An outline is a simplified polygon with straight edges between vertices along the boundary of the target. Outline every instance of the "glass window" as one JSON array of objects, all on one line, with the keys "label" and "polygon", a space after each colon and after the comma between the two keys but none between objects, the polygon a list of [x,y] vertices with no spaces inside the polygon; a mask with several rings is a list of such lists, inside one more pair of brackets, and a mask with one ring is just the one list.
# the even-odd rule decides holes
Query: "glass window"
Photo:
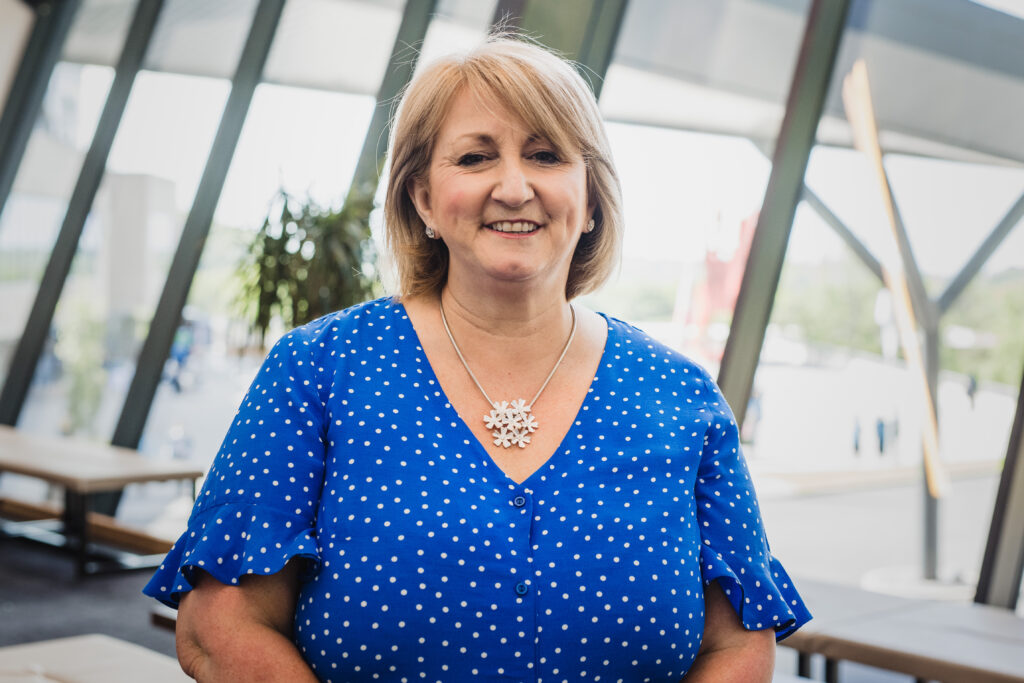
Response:
[{"label": "glass window", "polygon": [[[194,195],[230,86],[229,81],[145,70],[138,75],[112,149],[105,174],[55,314],[52,351],[44,355],[18,425],[29,431],[64,434],[107,441],[113,433],[145,334]],[[161,31],[187,31],[177,20],[185,9],[191,18],[185,25],[197,27],[201,13],[198,4],[169,2],[157,26],[156,39],[168,44]],[[247,34],[255,2],[247,3],[248,13],[236,5],[230,32],[215,8],[217,25],[226,32],[220,42],[242,46],[233,36]],[[59,135],[81,134],[73,125],[64,122]],[[198,31],[192,43],[210,41],[208,32]]]},{"label": "glass window", "polygon": [[774,146],[809,3],[705,2],[701,0],[639,0],[629,3],[600,98],[623,188],[626,225],[622,274],[588,301],[596,308],[637,323],[664,342],[715,368],[726,338],[753,223],[762,200],[771,165],[758,148]]},{"label": "glass window", "polygon": [[[121,47],[127,30],[130,11],[124,11],[124,4],[85,0],[73,20],[65,46],[47,86],[40,115],[35,123],[7,201],[0,216],[0,298],[3,302],[3,315],[0,319],[0,383],[6,378],[11,355],[21,335],[66,212],[67,206],[114,76],[113,69],[104,64],[81,63],[74,59],[74,45],[83,41],[94,28],[97,14],[104,14],[106,41],[115,51]],[[66,367],[82,357],[78,349],[57,348],[58,335],[55,328],[42,349],[31,393],[48,392],[60,381]],[[16,490],[20,496],[30,500],[45,497],[49,492],[45,484],[33,479],[8,474],[0,478],[0,491]],[[26,421],[24,410],[18,426],[36,431],[58,431],[69,412],[57,409],[53,414]],[[81,244],[88,244],[92,233],[89,220]],[[58,398],[57,405],[67,405]]]},{"label": "glass window", "polygon": [[[748,455],[756,474],[781,496],[769,496],[762,509],[784,530],[801,523],[808,533],[777,535],[773,546],[794,573],[912,595],[923,585],[922,472],[921,432],[925,423],[921,371],[909,366],[900,347],[895,315],[899,301],[831,225],[837,222],[883,266],[898,262],[898,250],[876,171],[864,153],[851,148],[852,135],[839,89],[857,59],[866,65],[887,178],[928,298],[935,303],[1024,190],[1024,138],[1013,120],[1024,99],[1024,62],[1008,58],[1021,52],[1024,21],[972,3],[923,5],[907,2],[867,4],[850,16],[804,182],[824,207],[821,212],[806,200],[798,209],[744,427]],[[1024,287],[1024,238],[1018,225],[948,310],[939,309],[937,399],[941,459],[953,482],[940,502],[937,587],[954,597],[969,599],[980,563],[1024,362],[1024,334],[1019,325]],[[815,497],[786,498],[795,493],[817,493]],[[820,542],[806,544],[809,533]]]},{"label": "glass window", "polygon": [[[123,43],[130,16],[130,4],[85,0],[76,14],[60,59],[49,81],[41,110],[30,137],[10,194],[0,216],[0,297],[4,302],[4,315],[0,327],[0,383],[6,376],[11,354],[21,335],[48,259],[63,221],[69,200],[113,78],[113,69],[104,63],[83,63],[75,59],[76,45],[82,43],[95,30],[98,14],[103,16],[106,44],[117,52]],[[52,340],[43,351],[43,374],[55,367]]]},{"label": "glass window", "polygon": [[264,72],[264,81],[289,86],[375,96],[383,78],[402,16],[403,0],[288,0]]}]

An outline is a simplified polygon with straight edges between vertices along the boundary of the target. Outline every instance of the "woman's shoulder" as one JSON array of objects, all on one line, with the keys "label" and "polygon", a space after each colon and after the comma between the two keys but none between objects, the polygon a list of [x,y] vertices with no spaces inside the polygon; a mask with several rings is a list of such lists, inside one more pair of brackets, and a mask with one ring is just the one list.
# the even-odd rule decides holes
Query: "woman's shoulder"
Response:
[{"label": "woman's shoulder", "polygon": [[286,332],[273,346],[268,355],[268,361],[283,354],[295,355],[299,353],[315,365],[322,366],[333,358],[343,358],[369,346],[397,342],[391,338],[395,333],[395,327],[407,318],[404,307],[392,297],[383,297],[355,305],[323,316]]},{"label": "woman's shoulder", "polygon": [[640,327],[605,313],[599,313],[608,323],[609,333],[608,338],[609,352],[613,360],[628,361],[634,358],[638,360],[648,360],[652,362],[651,367],[656,369],[660,365],[673,372],[696,377],[713,384],[710,374],[703,365],[682,352],[668,345]]},{"label": "woman's shoulder", "polygon": [[307,342],[325,342],[330,339],[359,333],[361,329],[370,331],[387,329],[398,319],[404,319],[406,315],[403,307],[395,298],[388,296],[360,303],[341,310],[330,313],[295,328],[285,334],[282,339],[290,338]]}]

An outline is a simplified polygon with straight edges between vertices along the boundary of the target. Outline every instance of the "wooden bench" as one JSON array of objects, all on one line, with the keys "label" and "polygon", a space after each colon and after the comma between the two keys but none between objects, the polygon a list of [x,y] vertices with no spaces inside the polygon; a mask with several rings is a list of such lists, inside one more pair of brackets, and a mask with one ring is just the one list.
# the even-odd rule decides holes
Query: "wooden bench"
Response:
[{"label": "wooden bench", "polygon": [[[195,482],[205,471],[194,463],[143,458],[137,451],[101,444],[87,443],[23,433],[0,424],[0,471],[36,478],[64,489],[64,505],[57,519],[26,519],[24,514],[19,521],[2,523],[0,529],[6,536],[19,536],[74,552],[77,560],[76,569],[79,576],[114,570],[150,568],[159,564],[165,549],[154,555],[143,555],[138,552],[113,552],[95,545],[102,534],[99,530],[106,528],[107,542],[117,522],[88,512],[89,498],[95,494],[116,491],[129,484],[181,480],[191,481],[195,494]],[[19,506],[8,500],[0,511],[8,518],[18,519],[19,515],[10,513]],[[36,512],[45,511],[45,506],[35,506]],[[21,510],[34,508],[23,505]]]},{"label": "wooden bench", "polygon": [[60,681],[66,683],[136,683],[143,680],[149,683],[181,683],[192,680],[183,673],[175,659],[134,644],[104,635],[93,634],[4,647],[0,647],[0,681],[15,683],[43,681]]},{"label": "wooden bench", "polygon": [[1024,620],[1007,610],[973,603],[952,603],[887,596],[850,587],[798,579],[797,585],[815,619],[783,641],[782,645],[797,650],[800,656],[799,670],[802,675],[809,675],[810,655],[822,655],[825,659],[825,681],[838,683],[838,662],[849,661],[913,676],[919,681],[936,680],[945,683],[1024,683]]}]

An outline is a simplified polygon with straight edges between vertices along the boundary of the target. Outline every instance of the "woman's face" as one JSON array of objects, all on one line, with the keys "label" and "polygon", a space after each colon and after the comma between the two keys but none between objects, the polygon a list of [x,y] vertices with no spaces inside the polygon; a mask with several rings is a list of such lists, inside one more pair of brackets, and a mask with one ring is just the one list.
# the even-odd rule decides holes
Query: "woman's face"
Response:
[{"label": "woman's face", "polygon": [[573,251],[594,209],[588,203],[586,167],[581,155],[573,149],[572,154],[557,154],[550,142],[535,135],[500,104],[483,101],[465,88],[454,99],[435,144],[427,179],[414,179],[408,188],[422,220],[443,239],[450,252],[448,281],[453,284],[464,279],[468,287],[477,288],[491,283],[522,283],[564,290]]}]

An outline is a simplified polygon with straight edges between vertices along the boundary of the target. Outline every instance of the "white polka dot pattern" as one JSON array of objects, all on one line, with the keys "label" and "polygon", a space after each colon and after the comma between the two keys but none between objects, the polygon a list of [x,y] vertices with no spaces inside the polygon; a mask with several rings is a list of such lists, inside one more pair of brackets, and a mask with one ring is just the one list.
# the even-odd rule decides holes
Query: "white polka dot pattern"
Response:
[{"label": "white polka dot pattern", "polygon": [[705,370],[623,322],[608,318],[608,337],[599,368],[575,422],[549,461],[520,485],[498,468],[445,397],[401,304],[383,298],[333,314],[289,333],[274,347],[243,402],[198,498],[188,528],[144,591],[170,605],[191,588],[191,573],[199,566],[227,584],[247,573],[274,574],[293,556],[310,560],[295,616],[295,642],[321,681],[381,680],[650,681],[682,678],[698,651],[703,631],[703,584],[718,579],[747,629],[774,629],[780,638],[811,618],[783,568],[770,554],[731,412]]}]

